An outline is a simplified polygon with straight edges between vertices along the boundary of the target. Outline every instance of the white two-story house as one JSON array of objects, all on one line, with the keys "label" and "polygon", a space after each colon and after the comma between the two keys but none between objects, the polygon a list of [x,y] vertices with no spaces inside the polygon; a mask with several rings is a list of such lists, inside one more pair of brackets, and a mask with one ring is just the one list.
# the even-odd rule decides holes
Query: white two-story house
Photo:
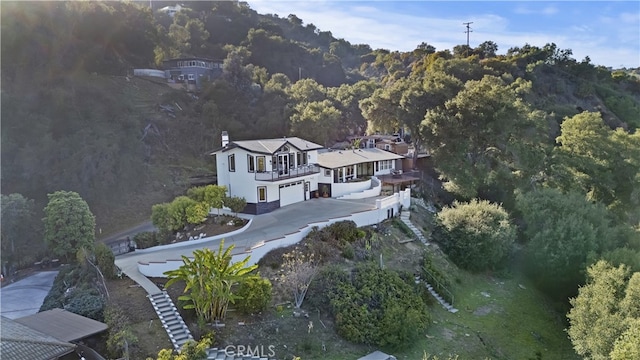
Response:
[{"label": "white two-story house", "polygon": [[254,214],[266,213],[283,206],[310,199],[317,191],[318,187],[317,176],[320,170],[317,164],[318,156],[318,151],[323,146],[296,137],[288,138],[238,141],[229,141],[228,133],[222,132],[222,148],[215,151],[211,154],[216,156],[217,177],[218,185],[226,186],[229,196],[245,197],[247,204],[243,212]]},{"label": "white two-story house", "polygon": [[284,206],[322,196],[338,197],[353,192],[361,191],[371,187],[371,177],[392,174],[401,166],[403,156],[376,148],[334,151],[325,151],[321,145],[296,137],[258,140],[230,141],[227,132],[222,131],[222,148],[210,153],[216,158],[217,178],[218,185],[226,186],[228,196],[244,197],[248,201],[243,213],[263,214]]}]

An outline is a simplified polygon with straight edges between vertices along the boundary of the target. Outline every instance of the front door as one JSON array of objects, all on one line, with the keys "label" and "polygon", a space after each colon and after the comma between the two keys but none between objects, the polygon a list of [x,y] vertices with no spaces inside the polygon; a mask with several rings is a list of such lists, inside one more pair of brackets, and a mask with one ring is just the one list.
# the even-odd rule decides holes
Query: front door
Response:
[{"label": "front door", "polygon": [[282,154],[278,155],[278,166],[279,174],[282,175],[288,175],[289,171],[289,154]]}]

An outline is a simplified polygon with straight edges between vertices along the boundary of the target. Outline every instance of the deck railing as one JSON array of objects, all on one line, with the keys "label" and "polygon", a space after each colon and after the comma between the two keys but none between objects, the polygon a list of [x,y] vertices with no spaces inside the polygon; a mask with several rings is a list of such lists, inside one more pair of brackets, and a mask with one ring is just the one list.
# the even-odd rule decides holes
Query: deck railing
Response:
[{"label": "deck railing", "polygon": [[255,180],[260,181],[277,181],[289,179],[309,175],[316,174],[320,172],[319,166],[315,164],[310,164],[284,170],[277,170],[265,172],[255,172]]}]

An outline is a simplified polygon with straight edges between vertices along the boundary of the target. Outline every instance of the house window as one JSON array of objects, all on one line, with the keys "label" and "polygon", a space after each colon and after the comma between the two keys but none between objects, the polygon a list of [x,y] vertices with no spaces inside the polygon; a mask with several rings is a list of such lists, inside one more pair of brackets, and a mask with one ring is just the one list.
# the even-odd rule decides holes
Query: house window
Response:
[{"label": "house window", "polygon": [[251,155],[247,155],[248,172],[255,172],[255,158]]},{"label": "house window", "polygon": [[195,75],[193,74],[188,74],[188,80],[195,80]]},{"label": "house window", "polygon": [[300,164],[305,165],[307,165],[308,164],[307,159],[308,159],[308,155],[307,152],[303,152],[302,155],[302,163]]},{"label": "house window", "polygon": [[289,168],[291,168],[291,169],[295,168],[295,157],[293,153],[290,153],[289,156]]},{"label": "house window", "polygon": [[232,154],[228,156],[229,171],[231,172],[235,172],[235,156],[236,155]]},{"label": "house window", "polygon": [[325,177],[330,177],[331,175],[331,170],[329,169],[325,169],[324,174]]},{"label": "house window", "polygon": [[266,170],[265,160],[265,156],[258,156],[257,159],[257,171],[260,172],[265,172]]},{"label": "house window", "polygon": [[297,165],[299,166],[303,164],[302,157],[303,154],[299,152],[296,153],[296,157]]},{"label": "house window", "polygon": [[257,188],[258,196],[258,201],[261,202],[266,202],[267,200],[267,193],[266,188],[265,186],[261,186]]},{"label": "house window", "polygon": [[379,166],[379,170],[384,170],[391,169],[392,167],[392,160],[381,160],[383,161],[379,161],[376,165],[377,169]]},{"label": "house window", "polygon": [[181,82],[182,81],[184,80],[184,75],[182,74],[178,76],[178,78]]},{"label": "house window", "polygon": [[353,166],[349,166],[345,167],[345,177],[347,180],[353,178],[354,174],[353,170]]}]

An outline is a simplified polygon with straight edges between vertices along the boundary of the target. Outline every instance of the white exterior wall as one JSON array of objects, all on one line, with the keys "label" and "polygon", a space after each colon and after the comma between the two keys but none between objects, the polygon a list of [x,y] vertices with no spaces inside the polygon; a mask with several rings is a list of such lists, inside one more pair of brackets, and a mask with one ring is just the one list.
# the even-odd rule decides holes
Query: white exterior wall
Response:
[{"label": "white exterior wall", "polygon": [[[244,251],[236,248],[232,256],[232,262],[242,261],[247,256],[251,256],[248,265],[256,264],[265,254],[274,249],[291,245],[300,242],[311,230],[313,226],[323,227],[339,221],[350,220],[355,222],[358,227],[377,224],[387,219],[389,209],[393,209],[394,216],[399,216],[399,209],[401,204],[406,211],[410,208],[410,190],[407,189],[399,193],[396,193],[384,199],[376,200],[376,209],[356,213],[343,217],[330,219],[329,221],[311,223],[296,232],[279,238],[262,241],[253,245]],[[166,277],[163,272],[179,268],[184,263],[180,260],[169,259],[168,261],[160,262],[138,263],[138,268],[141,273],[148,277]]]},{"label": "white exterior wall", "polygon": [[[324,168],[320,168],[320,172],[318,178],[318,183],[333,183],[333,170]],[[330,174],[329,176],[325,176],[325,171],[329,170]]]},{"label": "white exterior wall", "polygon": [[[225,178],[226,182],[224,184],[220,182],[220,176],[217,184],[226,186],[228,191],[229,196],[244,197],[248,203],[253,203],[257,202],[257,186],[255,180],[255,173],[248,173],[247,158],[247,152],[241,149],[236,148],[225,152],[218,154],[218,171],[222,171],[228,175]],[[235,157],[235,172],[229,172],[229,156],[233,154]]]},{"label": "white exterior wall", "polygon": [[366,181],[346,183],[338,183],[332,184],[332,197],[340,197],[349,194],[357,192],[361,192],[371,188],[371,181],[370,179]]}]

